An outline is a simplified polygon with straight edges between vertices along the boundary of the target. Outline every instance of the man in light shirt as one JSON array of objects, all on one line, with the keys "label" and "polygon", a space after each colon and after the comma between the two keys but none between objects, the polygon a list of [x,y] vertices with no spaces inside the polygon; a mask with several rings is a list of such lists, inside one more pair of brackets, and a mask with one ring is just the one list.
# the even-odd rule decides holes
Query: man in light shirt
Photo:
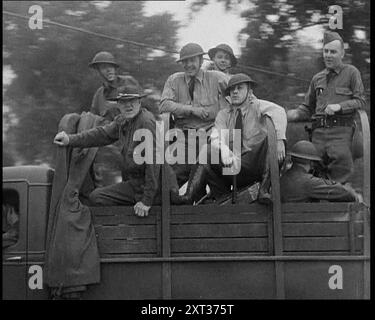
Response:
[{"label": "man in light shirt", "polygon": [[[198,200],[199,191],[207,181],[213,194],[216,199],[229,192],[233,179],[233,174],[224,174],[225,167],[237,167],[236,173],[237,185],[240,189],[255,182],[260,182],[259,201],[267,204],[272,200],[269,193],[270,181],[270,175],[267,160],[267,130],[264,115],[270,116],[274,124],[277,138],[277,156],[280,163],[285,159],[285,145],[287,121],[285,110],[276,104],[265,100],[257,99],[253,94],[253,89],[256,84],[247,74],[235,74],[230,79],[225,94],[230,97],[230,106],[220,111],[217,115],[211,137],[211,145],[200,152],[207,152],[208,164],[200,164],[196,167],[194,175],[190,182],[187,192],[181,197],[183,202],[189,203]],[[236,155],[235,149],[236,142],[233,133],[234,129],[240,130],[240,139],[237,143],[240,147]],[[219,163],[215,163],[212,153],[216,151],[220,156]],[[223,133],[229,130],[229,136],[225,138],[221,137]]]}]

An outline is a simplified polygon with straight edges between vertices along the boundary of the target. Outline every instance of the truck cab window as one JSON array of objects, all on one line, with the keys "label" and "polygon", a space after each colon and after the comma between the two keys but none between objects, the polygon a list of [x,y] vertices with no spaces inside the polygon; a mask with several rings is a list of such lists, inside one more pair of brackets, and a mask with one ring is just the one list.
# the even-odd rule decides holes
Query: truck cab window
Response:
[{"label": "truck cab window", "polygon": [[2,247],[5,248],[13,245],[17,243],[19,236],[19,222],[20,218],[19,213],[19,196],[16,190],[6,189],[3,192],[2,217]]}]

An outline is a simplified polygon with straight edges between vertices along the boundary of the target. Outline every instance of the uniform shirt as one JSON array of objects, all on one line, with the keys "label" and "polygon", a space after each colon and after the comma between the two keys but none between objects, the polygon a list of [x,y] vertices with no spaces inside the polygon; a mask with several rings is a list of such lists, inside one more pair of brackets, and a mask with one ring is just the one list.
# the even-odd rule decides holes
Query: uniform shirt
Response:
[{"label": "uniform shirt", "polygon": [[[121,152],[123,159],[125,180],[129,180],[135,190],[136,194],[140,195],[139,200],[143,202],[146,206],[151,206],[155,195],[158,190],[158,186],[160,170],[160,165],[155,165],[156,137],[155,133],[156,127],[155,119],[152,113],[141,107],[139,114],[131,119],[125,119],[122,115],[118,115],[112,122],[104,126],[93,128],[93,129],[69,136],[70,145],[74,147],[95,147],[107,145],[119,140],[121,145]],[[134,160],[135,149],[142,141],[133,141],[134,132],[139,129],[148,129],[152,134],[152,138],[153,150],[152,154],[153,158],[152,164],[137,164]]]},{"label": "uniform shirt", "polygon": [[[176,127],[182,129],[197,129],[202,128],[207,129],[211,127],[219,110],[228,105],[223,94],[227,84],[227,78],[222,72],[214,71],[207,71],[199,70],[196,77],[193,98],[193,102],[190,96],[188,87],[190,79],[184,72],[179,72],[172,75],[168,78],[165,84],[161,99],[160,108],[160,113],[169,112],[174,115]],[[208,111],[209,115],[207,119],[201,119],[191,114],[193,107],[203,107]]]},{"label": "uniform shirt", "polygon": [[325,107],[329,104],[340,104],[342,109],[336,114],[354,114],[355,110],[358,109],[363,108],[365,105],[364,89],[359,70],[352,65],[347,64],[343,64],[331,71],[327,68],[315,75],[311,82],[303,104],[297,108],[301,120],[305,119],[309,119],[312,114],[324,114]]},{"label": "uniform shirt", "polygon": [[139,86],[138,82],[132,76],[124,75],[118,75],[115,80],[111,83],[105,81],[102,86],[96,92],[93,98],[91,107],[90,111],[95,114],[102,116],[105,116],[108,111],[110,112],[110,109],[117,106],[117,102],[113,101],[109,101],[106,99],[116,98],[119,90],[126,86]]},{"label": "uniform shirt", "polygon": [[228,147],[232,144],[233,140],[232,130],[234,129],[238,111],[238,108],[241,108],[242,116],[242,130],[243,144],[241,150],[243,152],[250,151],[252,146],[263,140],[267,135],[267,130],[263,115],[269,115],[274,123],[277,139],[286,139],[287,118],[284,108],[274,103],[265,100],[257,99],[253,94],[249,100],[244,102],[241,106],[237,107],[230,106],[220,111],[219,112],[216,118],[214,127],[211,134],[211,139],[212,143],[220,144],[220,131],[223,129],[229,129],[229,142],[225,141]]},{"label": "uniform shirt", "polygon": [[329,180],[318,178],[309,173],[301,166],[297,164],[293,164],[292,168],[287,171],[281,178],[280,182],[281,202],[311,202],[323,200],[342,202],[352,202],[356,201],[356,197],[343,186],[342,184],[333,182]]}]

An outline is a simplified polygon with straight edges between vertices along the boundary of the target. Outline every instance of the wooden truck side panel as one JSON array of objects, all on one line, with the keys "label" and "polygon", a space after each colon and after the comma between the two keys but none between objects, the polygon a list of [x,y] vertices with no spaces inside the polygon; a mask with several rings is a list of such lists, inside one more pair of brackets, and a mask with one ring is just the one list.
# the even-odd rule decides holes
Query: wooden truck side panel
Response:
[{"label": "wooden truck side panel", "polygon": [[[278,188],[278,168],[276,160],[273,156],[271,170],[274,206],[253,204],[218,206],[212,205],[190,206],[170,206],[168,178],[163,167],[163,207],[153,207],[148,218],[139,218],[134,215],[132,207],[112,207],[90,208],[97,236],[101,260],[101,283],[90,287],[84,294],[83,299],[194,299],[198,298],[215,299],[258,299],[271,298],[304,299],[358,299],[369,298],[370,268],[370,250],[369,209],[366,205],[353,203],[280,203]],[[41,168],[9,168],[2,188],[16,188],[20,194],[21,232],[20,244],[6,250],[3,256],[3,287],[4,297],[9,299],[48,299],[47,290],[30,290],[27,285],[29,277],[28,266],[32,264],[43,266],[49,195],[52,179],[49,170]],[[370,193],[369,178],[370,167],[368,122],[363,125],[365,115],[360,112],[364,139],[364,192],[365,204],[369,204]],[[341,272],[343,286],[339,288],[330,286],[332,266]],[[268,146],[275,148],[275,134],[271,132]],[[11,261],[6,258],[18,258]]]}]

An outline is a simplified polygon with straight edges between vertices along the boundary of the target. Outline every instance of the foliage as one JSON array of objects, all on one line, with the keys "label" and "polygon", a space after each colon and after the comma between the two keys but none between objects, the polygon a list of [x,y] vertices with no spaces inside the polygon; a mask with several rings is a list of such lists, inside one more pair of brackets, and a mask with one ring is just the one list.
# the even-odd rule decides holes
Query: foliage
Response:
[{"label": "foliage", "polygon": [[[326,1],[316,0],[307,1],[299,0],[217,0],[223,3],[228,10],[234,10],[238,4],[249,4],[248,8],[241,13],[241,17],[247,20],[247,25],[240,33],[240,38],[246,38],[246,44],[241,48],[240,64],[294,75],[300,78],[311,79],[314,74],[323,68],[321,53],[312,47],[302,46],[296,32],[310,26],[321,25],[324,29],[328,30],[329,5],[340,5],[343,10],[343,30],[337,30],[349,45],[349,49],[346,53],[347,60],[352,63],[361,71],[365,87],[368,91],[370,87],[370,67],[369,60],[370,42],[370,0],[330,0]],[[289,108],[291,102],[295,100],[297,94],[307,90],[308,82],[300,82],[262,73],[244,68],[237,70],[248,72],[261,84],[257,90],[258,95],[277,102]],[[204,6],[209,4],[210,0],[195,0],[191,7],[193,12],[197,12]],[[359,31],[364,32],[365,38],[358,37]]]},{"label": "foliage", "polygon": [[[101,79],[87,66],[95,53],[104,50],[112,52],[121,65],[120,74],[128,73],[135,77],[143,87],[161,91],[168,75],[176,71],[175,56],[167,53],[149,58],[154,53],[153,49],[136,46],[44,23],[42,30],[32,30],[27,26],[29,21],[3,14],[4,21],[3,28],[3,65],[9,65],[17,76],[5,90],[5,103],[18,120],[18,125],[10,126],[7,131],[7,140],[15,141],[17,159],[28,164],[44,162],[53,164],[54,147],[52,143],[60,119],[65,113],[87,111],[90,107],[93,94],[101,84]],[[179,26],[169,13],[146,17],[143,12],[143,2],[134,1],[130,2],[109,2],[107,7],[99,6],[93,1],[8,1],[3,3],[3,10],[27,16],[31,16],[28,12],[30,5],[39,4],[43,10],[43,18],[63,24],[111,36],[161,47],[169,51],[175,51],[176,35]],[[8,164],[12,157],[4,149]]]}]

